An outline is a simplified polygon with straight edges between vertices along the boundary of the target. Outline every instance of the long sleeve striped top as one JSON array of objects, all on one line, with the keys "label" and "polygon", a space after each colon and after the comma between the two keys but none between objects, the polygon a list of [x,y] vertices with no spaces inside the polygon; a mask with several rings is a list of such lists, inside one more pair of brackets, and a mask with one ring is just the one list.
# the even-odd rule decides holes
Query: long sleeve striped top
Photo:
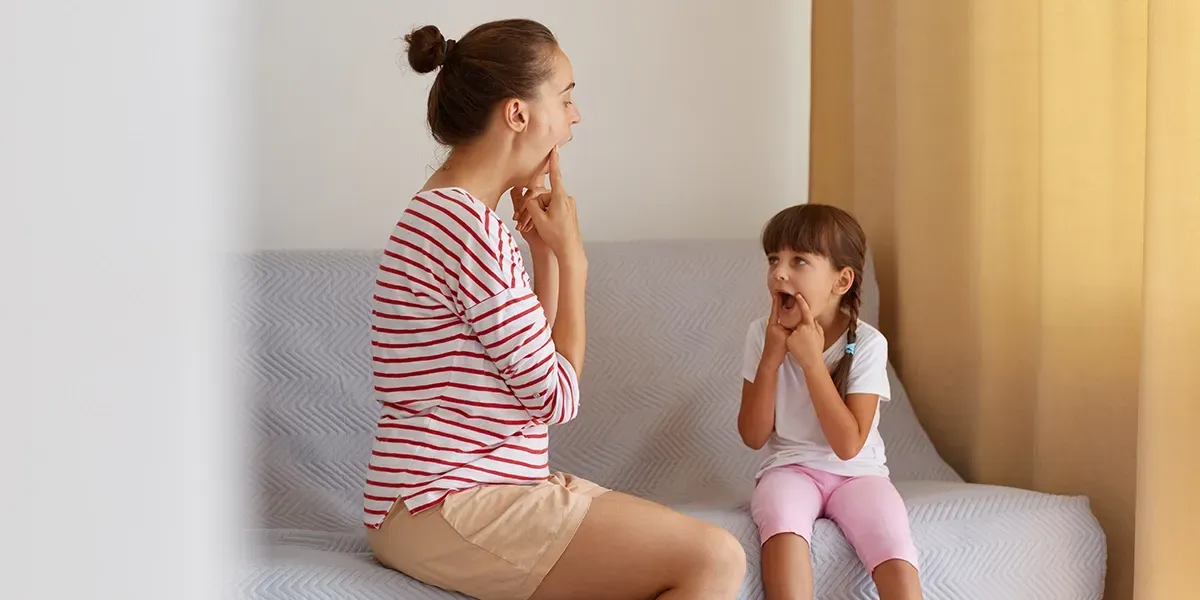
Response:
[{"label": "long sleeve striped top", "polygon": [[547,425],[567,422],[576,416],[579,404],[578,380],[574,369],[555,349],[547,319],[533,291],[519,251],[509,230],[492,210],[460,188],[442,188],[419,193],[411,201],[390,236],[378,268],[372,303],[372,354],[374,391],[381,408],[364,489],[364,525],[376,529],[398,499],[414,514],[437,505],[451,492],[486,483],[532,483],[549,477]]}]

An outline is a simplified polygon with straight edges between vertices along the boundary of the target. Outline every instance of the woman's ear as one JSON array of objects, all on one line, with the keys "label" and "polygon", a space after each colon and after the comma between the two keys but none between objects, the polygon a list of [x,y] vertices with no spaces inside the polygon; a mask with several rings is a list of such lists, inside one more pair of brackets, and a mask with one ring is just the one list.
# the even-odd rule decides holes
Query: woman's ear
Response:
[{"label": "woman's ear", "polygon": [[503,113],[505,124],[513,131],[518,133],[523,131],[527,128],[529,121],[529,112],[526,103],[516,98],[512,98],[503,103]]}]

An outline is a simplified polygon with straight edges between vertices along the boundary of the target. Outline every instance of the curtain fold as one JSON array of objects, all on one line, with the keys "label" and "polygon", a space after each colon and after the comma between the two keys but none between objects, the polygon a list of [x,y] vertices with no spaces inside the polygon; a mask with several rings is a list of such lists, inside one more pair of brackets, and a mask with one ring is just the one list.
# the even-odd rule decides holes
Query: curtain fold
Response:
[{"label": "curtain fold", "polygon": [[1200,557],[1200,518],[1196,506],[1200,493],[1200,436],[1200,311],[1200,2],[1187,0],[1149,2],[1147,97],[1148,101],[1144,235],[1144,304],[1139,413],[1136,512],[1136,594],[1139,599],[1180,598],[1195,595],[1195,570]]}]

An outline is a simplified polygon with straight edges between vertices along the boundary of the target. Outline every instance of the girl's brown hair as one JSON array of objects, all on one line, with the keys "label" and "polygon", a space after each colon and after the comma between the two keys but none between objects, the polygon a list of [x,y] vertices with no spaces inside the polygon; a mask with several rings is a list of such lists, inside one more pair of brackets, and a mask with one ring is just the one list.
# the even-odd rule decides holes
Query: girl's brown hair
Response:
[{"label": "girl's brown hair", "polygon": [[866,236],[858,222],[847,212],[834,206],[817,204],[805,204],[790,207],[779,212],[764,227],[761,240],[764,253],[770,255],[784,250],[821,256],[829,260],[833,268],[839,271],[848,267],[854,272],[853,283],[840,300],[840,307],[850,318],[847,334],[847,351],[839,360],[832,372],[832,378],[840,395],[844,398],[850,371],[854,359],[853,346],[856,342],[858,318],[861,305],[861,293],[866,257]]},{"label": "girl's brown hair", "polygon": [[550,30],[540,23],[525,19],[509,19],[490,22],[475,27],[460,40],[447,40],[437,27],[430,25],[417,28],[404,37],[409,65],[418,73],[428,73],[440,68],[428,95],[427,114],[428,125],[435,140],[444,145],[452,147],[474,140],[484,132],[495,104],[510,98],[531,99],[537,96],[539,86],[552,75],[554,52],[558,47],[557,40]]}]

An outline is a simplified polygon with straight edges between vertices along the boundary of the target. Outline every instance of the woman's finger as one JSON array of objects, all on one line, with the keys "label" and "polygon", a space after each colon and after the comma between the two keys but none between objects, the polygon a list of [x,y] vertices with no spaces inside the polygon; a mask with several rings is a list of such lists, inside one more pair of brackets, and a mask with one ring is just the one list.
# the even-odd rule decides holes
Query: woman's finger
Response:
[{"label": "woman's finger", "polygon": [[551,190],[543,187],[535,187],[527,190],[523,197],[526,202],[535,199],[539,201],[543,208],[548,206],[551,193]]},{"label": "woman's finger", "polygon": [[540,232],[548,223],[549,217],[546,211],[542,210],[529,210],[527,213],[527,217],[532,228],[537,228]]},{"label": "woman's finger", "polygon": [[566,196],[565,188],[563,184],[559,161],[559,152],[556,146],[552,151],[550,157],[549,174],[551,189],[555,195]]},{"label": "woman's finger", "polygon": [[[513,217],[514,221],[517,225],[517,230],[523,233],[529,231],[532,222],[528,215],[530,209],[528,202],[532,200],[537,202],[544,210],[549,201],[549,190],[543,187],[533,186],[535,187],[524,188],[520,195],[520,199],[514,204],[514,213]],[[533,184],[534,180],[529,183]]]}]

